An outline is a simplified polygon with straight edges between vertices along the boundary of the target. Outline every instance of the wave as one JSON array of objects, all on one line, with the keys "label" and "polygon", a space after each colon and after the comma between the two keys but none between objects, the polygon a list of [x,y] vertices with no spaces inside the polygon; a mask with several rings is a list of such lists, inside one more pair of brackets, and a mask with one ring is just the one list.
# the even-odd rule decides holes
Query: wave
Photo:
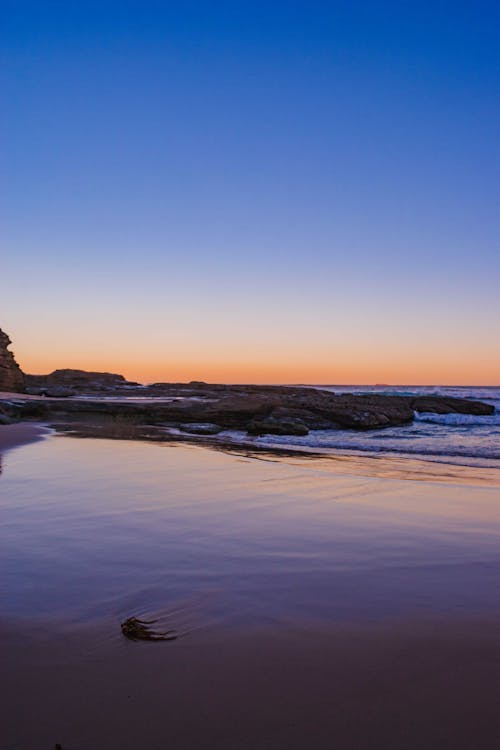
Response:
[{"label": "wave", "polygon": [[426,436],[413,436],[412,440],[403,434],[399,437],[393,435],[383,438],[380,434],[371,436],[329,430],[327,431],[311,431],[306,437],[269,435],[251,438],[243,432],[225,431],[219,434],[219,438],[228,439],[237,443],[253,444],[262,447],[278,447],[303,449],[327,454],[332,452],[355,453],[378,455],[393,455],[440,459],[457,460],[467,463],[471,460],[484,462],[484,466],[497,466],[500,459],[500,442],[496,439],[480,439],[467,442],[437,438],[431,439]]},{"label": "wave", "polygon": [[455,426],[467,426],[471,427],[475,426],[486,427],[490,427],[494,425],[500,425],[500,413],[496,412],[492,415],[482,416],[462,414],[453,413],[449,414],[439,414],[427,412],[420,412],[416,411],[414,415],[415,422],[422,422],[432,424]]},{"label": "wave", "polygon": [[[404,447],[366,445],[350,443],[339,443],[334,446],[326,446],[320,442],[316,443],[312,442],[303,445],[312,449],[316,448],[343,451],[349,452],[354,451],[365,453],[391,454],[432,457],[433,456],[445,457],[487,459],[500,460],[500,451],[494,450],[490,451],[482,449],[482,450],[449,448],[445,450],[427,448],[421,447],[411,448],[406,445]],[[268,441],[268,443],[277,444],[277,441]],[[280,444],[284,444],[282,439]],[[286,446],[291,446],[288,442]]]}]

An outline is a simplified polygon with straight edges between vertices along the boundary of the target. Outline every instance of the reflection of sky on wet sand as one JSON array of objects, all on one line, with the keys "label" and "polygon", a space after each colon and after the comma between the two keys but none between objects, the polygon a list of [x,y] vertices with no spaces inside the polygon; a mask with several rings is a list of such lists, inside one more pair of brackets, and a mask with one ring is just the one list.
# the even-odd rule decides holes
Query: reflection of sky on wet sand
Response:
[{"label": "reflection of sky on wet sand", "polygon": [[[260,460],[189,447],[57,437],[6,454],[0,485],[3,525],[0,559],[2,595],[6,616],[41,614],[72,619],[125,614],[135,610],[203,600],[207,616],[229,622],[266,622],[304,619],[349,620],[409,615],[488,613],[497,606],[497,586],[500,569],[500,511],[498,486],[474,484],[474,470],[463,483],[459,472],[446,482],[402,480],[399,467],[394,478],[360,475],[356,463],[290,459]],[[391,462],[386,463],[386,472],[395,474]]]}]

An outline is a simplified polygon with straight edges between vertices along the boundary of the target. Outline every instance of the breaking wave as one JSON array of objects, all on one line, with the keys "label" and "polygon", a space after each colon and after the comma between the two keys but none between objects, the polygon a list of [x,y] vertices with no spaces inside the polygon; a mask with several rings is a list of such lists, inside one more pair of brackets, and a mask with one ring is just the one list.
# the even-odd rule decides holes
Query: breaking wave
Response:
[{"label": "breaking wave", "polygon": [[423,412],[415,412],[414,418],[416,422],[422,422],[432,424],[437,424],[455,426],[474,426],[485,427],[497,425],[500,426],[500,413],[496,411],[493,415],[483,416],[460,414],[439,414]]}]

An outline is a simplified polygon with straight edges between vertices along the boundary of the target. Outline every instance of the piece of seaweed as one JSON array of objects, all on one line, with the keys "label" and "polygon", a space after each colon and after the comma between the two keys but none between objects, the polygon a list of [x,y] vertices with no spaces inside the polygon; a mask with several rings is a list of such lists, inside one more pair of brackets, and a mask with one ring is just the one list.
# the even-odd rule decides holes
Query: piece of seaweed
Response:
[{"label": "piece of seaweed", "polygon": [[169,641],[177,639],[177,635],[175,631],[169,630],[162,632],[157,632],[151,629],[151,625],[155,624],[159,620],[144,620],[134,617],[130,617],[121,623],[121,630],[124,636],[132,640],[165,641]]}]

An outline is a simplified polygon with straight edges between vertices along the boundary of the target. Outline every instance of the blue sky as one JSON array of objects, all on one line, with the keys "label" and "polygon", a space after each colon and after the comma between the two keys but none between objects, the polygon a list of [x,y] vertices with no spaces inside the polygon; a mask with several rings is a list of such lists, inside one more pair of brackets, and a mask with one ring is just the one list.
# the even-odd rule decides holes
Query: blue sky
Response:
[{"label": "blue sky", "polygon": [[9,283],[2,289],[1,324],[15,341],[18,359],[31,372],[65,365],[123,370],[138,379],[190,378],[273,381],[322,380],[500,383],[498,208],[498,40],[500,9],[495,3],[274,2],[7,2],[2,3],[3,91],[3,268]]}]

